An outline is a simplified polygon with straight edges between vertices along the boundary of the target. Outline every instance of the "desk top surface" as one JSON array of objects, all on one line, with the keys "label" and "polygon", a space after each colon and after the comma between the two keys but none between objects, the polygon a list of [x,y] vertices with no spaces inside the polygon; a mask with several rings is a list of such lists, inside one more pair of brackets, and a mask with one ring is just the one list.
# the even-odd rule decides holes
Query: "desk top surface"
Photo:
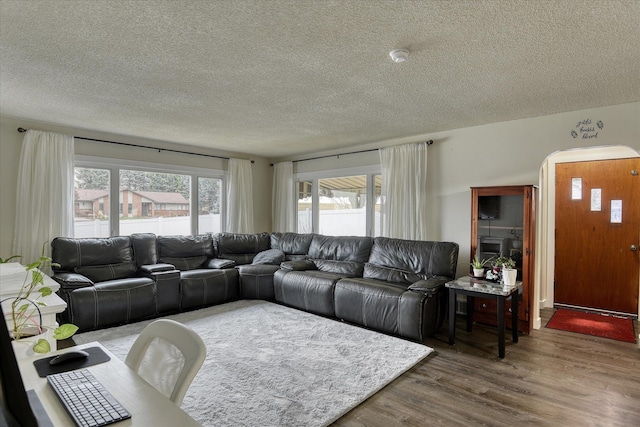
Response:
[{"label": "desk top surface", "polygon": [[447,282],[445,286],[450,289],[454,289],[458,290],[488,294],[496,296],[508,296],[517,291],[522,287],[522,282],[518,282],[513,286],[506,286],[501,283],[497,283],[468,276],[464,276],[453,281]]},{"label": "desk top surface", "polygon": [[[117,427],[167,425],[184,427],[201,425],[180,408],[146,382],[120,360],[99,343],[93,342],[73,347],[73,349],[98,346],[110,356],[111,361],[91,366],[87,368],[102,384],[132,415],[131,419],[118,422]],[[72,349],[68,348],[59,351],[18,360],[19,366],[26,389],[34,389],[37,394],[54,425],[73,425],[72,420],[52,390],[47,384],[47,379],[39,377],[33,364],[35,360],[66,352]]]}]

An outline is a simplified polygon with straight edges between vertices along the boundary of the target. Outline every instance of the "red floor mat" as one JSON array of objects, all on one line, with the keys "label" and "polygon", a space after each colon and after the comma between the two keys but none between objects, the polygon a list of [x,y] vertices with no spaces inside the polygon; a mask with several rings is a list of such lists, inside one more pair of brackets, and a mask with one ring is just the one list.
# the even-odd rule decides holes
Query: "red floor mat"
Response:
[{"label": "red floor mat", "polygon": [[556,329],[612,339],[627,342],[635,343],[636,339],[634,329],[633,321],[629,319],[593,313],[563,309],[558,309],[549,321],[546,326],[548,328]]}]

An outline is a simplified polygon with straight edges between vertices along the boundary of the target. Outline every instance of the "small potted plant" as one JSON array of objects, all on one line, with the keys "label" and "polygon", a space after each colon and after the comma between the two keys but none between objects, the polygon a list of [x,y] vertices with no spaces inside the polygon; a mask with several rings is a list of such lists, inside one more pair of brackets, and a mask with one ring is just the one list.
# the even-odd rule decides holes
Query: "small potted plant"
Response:
[{"label": "small potted plant", "polygon": [[[48,353],[51,349],[50,343],[42,336],[47,326],[42,324],[42,315],[39,309],[47,304],[39,299],[52,294],[52,290],[44,283],[44,273],[39,269],[45,269],[52,266],[57,266],[50,257],[44,256],[44,244],[43,251],[39,259],[25,266],[26,273],[24,281],[17,294],[4,299],[0,303],[11,300],[10,312],[4,315],[12,321],[8,324],[10,334],[15,342],[28,342],[31,338],[38,337],[31,349],[36,353]],[[53,337],[57,340],[67,339],[77,332],[78,326],[71,324],[62,324],[53,331]],[[0,259],[2,263],[22,257],[15,255],[5,259]]]},{"label": "small potted plant", "polygon": [[494,266],[499,268],[502,276],[502,281],[505,286],[511,286],[515,285],[517,275],[517,271],[515,268],[516,262],[510,257],[499,257],[494,264]]},{"label": "small potted plant", "polygon": [[480,278],[484,277],[484,269],[485,265],[493,259],[493,257],[486,259],[480,259],[478,251],[477,250],[471,263],[473,271],[473,277]]}]

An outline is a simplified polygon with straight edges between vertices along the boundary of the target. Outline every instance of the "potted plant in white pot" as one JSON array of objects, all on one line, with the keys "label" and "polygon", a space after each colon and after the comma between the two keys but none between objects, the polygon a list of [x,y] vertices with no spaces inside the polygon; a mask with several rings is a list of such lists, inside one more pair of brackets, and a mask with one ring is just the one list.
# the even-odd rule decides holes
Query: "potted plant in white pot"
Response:
[{"label": "potted plant in white pot", "polygon": [[485,273],[484,266],[494,258],[485,259],[480,259],[478,251],[476,251],[473,259],[471,263],[470,263],[472,267],[473,271],[473,276],[477,278],[483,278]]},{"label": "potted plant in white pot", "polygon": [[[52,294],[52,289],[45,285],[44,274],[41,270],[56,265],[51,258],[44,255],[44,244],[43,251],[39,259],[25,266],[25,272],[24,281],[17,294],[3,299],[0,303],[11,301],[9,312],[4,314],[8,320],[9,332],[14,341],[14,347],[27,345],[34,353],[48,353],[52,348],[46,337],[50,329],[54,339],[59,340],[67,339],[77,332],[78,326],[71,324],[64,324],[54,329],[51,325],[43,325],[40,308],[47,304],[39,299]],[[5,259],[0,258],[1,264],[20,257],[15,255]]]},{"label": "potted plant in white pot", "polygon": [[514,286],[516,282],[517,275],[517,271],[515,268],[516,262],[510,257],[500,257],[496,261],[495,265],[501,268],[502,281],[505,286]]}]

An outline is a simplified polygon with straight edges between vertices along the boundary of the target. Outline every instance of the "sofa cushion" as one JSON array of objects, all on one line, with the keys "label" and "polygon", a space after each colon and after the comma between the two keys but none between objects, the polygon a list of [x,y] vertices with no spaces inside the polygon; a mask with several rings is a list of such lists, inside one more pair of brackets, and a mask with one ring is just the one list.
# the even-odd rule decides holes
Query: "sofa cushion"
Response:
[{"label": "sofa cushion", "polygon": [[313,234],[283,233],[275,232],[271,234],[270,243],[272,249],[278,249],[284,252],[286,260],[295,260],[306,259],[313,236]]},{"label": "sofa cushion", "polygon": [[313,235],[312,241],[308,253],[310,259],[318,259],[342,261],[352,261],[359,262],[363,264],[368,260],[373,241],[370,237],[342,236],[333,236]]},{"label": "sofa cushion", "polygon": [[203,266],[209,269],[220,269],[231,268],[235,266],[235,261],[226,259],[216,258],[215,258],[208,260]]},{"label": "sofa cushion", "polygon": [[270,249],[265,251],[259,252],[253,259],[252,264],[255,265],[259,264],[278,265],[285,260],[285,253],[278,249]]},{"label": "sofa cushion", "polygon": [[145,265],[152,265],[157,264],[158,257],[157,252],[156,235],[152,233],[135,233],[130,236],[134,256],[138,267]]},{"label": "sofa cushion", "polygon": [[363,272],[363,264],[358,262],[352,261],[341,261],[329,260],[317,259],[313,261],[316,266],[318,270],[325,272],[334,273],[343,275],[348,276],[362,276]]},{"label": "sofa cushion", "polygon": [[390,268],[415,273],[427,277],[436,276],[454,277],[457,265],[458,245],[452,242],[420,241],[405,240],[382,237],[376,237],[368,260],[371,265]]},{"label": "sofa cushion", "polygon": [[400,269],[377,266],[367,262],[364,267],[363,278],[383,280],[389,282],[405,284],[410,284],[428,278],[423,274],[418,274]]},{"label": "sofa cushion", "polygon": [[177,270],[184,271],[192,270],[196,269],[201,268],[207,259],[207,256],[197,256],[195,257],[169,257],[161,258],[160,261],[161,263],[172,264]]},{"label": "sofa cushion", "polygon": [[270,249],[269,233],[246,234],[234,233],[220,233],[216,235],[216,245],[219,258],[231,259],[238,265],[247,264],[251,264],[255,256],[261,252]]},{"label": "sofa cushion", "polygon": [[96,265],[80,267],[76,267],[73,271],[88,278],[95,283],[118,279],[122,279],[134,276],[136,274],[137,270],[136,266],[134,262],[122,262],[124,263],[101,265]]},{"label": "sofa cushion", "polygon": [[182,258],[199,257],[212,258],[215,256],[213,242],[213,237],[209,234],[202,235],[182,236],[157,236],[157,243],[158,256],[160,259],[173,258]]},{"label": "sofa cushion", "polygon": [[52,259],[61,266],[54,268],[54,271],[74,271],[74,268],[83,266],[115,264],[133,261],[133,254],[130,237],[124,236],[117,236],[119,237],[99,238],[75,238],[59,237],[54,239],[51,244],[52,252]]}]

